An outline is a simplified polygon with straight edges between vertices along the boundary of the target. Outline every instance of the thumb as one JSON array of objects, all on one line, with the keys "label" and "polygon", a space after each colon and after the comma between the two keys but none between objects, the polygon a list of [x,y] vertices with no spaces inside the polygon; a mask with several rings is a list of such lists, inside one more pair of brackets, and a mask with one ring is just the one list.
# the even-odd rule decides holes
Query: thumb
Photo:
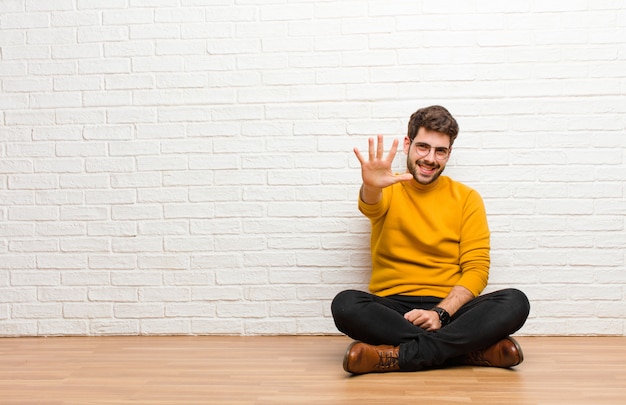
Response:
[{"label": "thumb", "polygon": [[409,181],[413,179],[413,175],[410,173],[404,173],[396,175],[396,180],[397,178],[398,182],[403,181]]}]

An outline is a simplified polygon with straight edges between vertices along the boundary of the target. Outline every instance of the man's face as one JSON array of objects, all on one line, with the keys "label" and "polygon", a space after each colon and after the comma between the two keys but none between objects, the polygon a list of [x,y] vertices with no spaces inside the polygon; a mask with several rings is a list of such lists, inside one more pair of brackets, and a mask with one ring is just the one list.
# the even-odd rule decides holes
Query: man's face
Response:
[{"label": "man's face", "polygon": [[420,127],[417,134],[412,142],[407,136],[404,140],[404,151],[407,155],[407,168],[417,182],[424,185],[431,184],[437,180],[444,170],[451,151],[450,138],[447,134],[430,130]]}]

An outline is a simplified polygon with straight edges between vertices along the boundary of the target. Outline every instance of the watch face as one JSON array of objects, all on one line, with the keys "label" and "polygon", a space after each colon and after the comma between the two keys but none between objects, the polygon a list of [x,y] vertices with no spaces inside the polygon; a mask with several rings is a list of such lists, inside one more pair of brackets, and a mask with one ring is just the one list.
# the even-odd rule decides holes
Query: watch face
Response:
[{"label": "watch face", "polygon": [[432,309],[439,315],[439,318],[442,325],[443,326],[444,326],[449,322],[450,318],[449,314],[442,308],[436,307]]}]

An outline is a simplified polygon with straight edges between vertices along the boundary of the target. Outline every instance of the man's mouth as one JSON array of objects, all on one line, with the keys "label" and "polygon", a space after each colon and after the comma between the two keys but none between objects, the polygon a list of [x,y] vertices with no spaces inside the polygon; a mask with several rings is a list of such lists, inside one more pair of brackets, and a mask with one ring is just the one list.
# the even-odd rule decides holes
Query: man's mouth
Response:
[{"label": "man's mouth", "polygon": [[436,171],[438,166],[434,165],[430,165],[420,164],[418,161],[417,166],[420,174],[427,176],[433,175]]}]

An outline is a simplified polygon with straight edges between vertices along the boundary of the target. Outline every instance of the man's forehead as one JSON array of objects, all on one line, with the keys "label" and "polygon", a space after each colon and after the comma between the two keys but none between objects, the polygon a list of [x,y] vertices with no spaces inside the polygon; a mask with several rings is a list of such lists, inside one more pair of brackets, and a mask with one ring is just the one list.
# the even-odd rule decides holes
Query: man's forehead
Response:
[{"label": "man's forehead", "polygon": [[427,143],[432,146],[437,147],[450,147],[450,138],[447,134],[440,132],[427,129],[423,127],[420,127],[413,142],[420,142]]}]

